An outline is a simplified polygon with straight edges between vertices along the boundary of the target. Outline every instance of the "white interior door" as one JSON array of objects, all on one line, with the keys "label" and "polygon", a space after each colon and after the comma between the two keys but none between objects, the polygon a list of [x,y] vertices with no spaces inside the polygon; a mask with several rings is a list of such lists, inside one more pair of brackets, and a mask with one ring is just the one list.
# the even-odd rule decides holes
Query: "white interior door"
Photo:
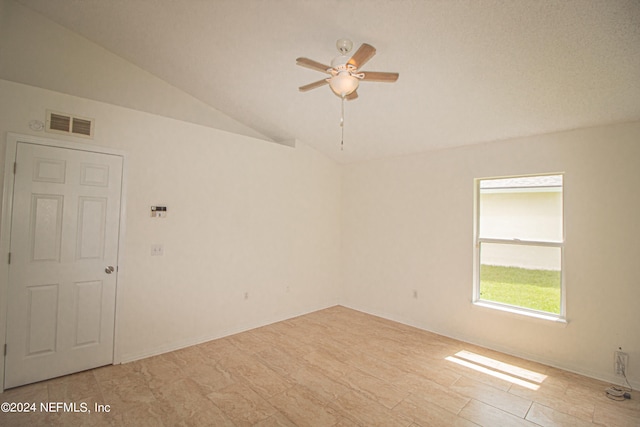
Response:
[{"label": "white interior door", "polygon": [[17,142],[11,233],[7,318],[7,352],[5,362],[5,389],[112,363],[113,357],[118,241],[120,221],[121,189],[123,160],[121,156],[27,143]]}]

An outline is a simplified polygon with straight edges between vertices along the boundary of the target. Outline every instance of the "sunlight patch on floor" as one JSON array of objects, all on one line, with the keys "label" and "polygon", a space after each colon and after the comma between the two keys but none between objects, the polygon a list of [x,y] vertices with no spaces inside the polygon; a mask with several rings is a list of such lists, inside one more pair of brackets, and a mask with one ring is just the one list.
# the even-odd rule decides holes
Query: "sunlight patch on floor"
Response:
[{"label": "sunlight patch on floor", "polygon": [[520,367],[502,362],[488,357],[464,350],[462,350],[452,356],[445,357],[446,360],[457,364],[511,383],[533,390],[538,390],[541,384],[547,377],[546,375]]}]

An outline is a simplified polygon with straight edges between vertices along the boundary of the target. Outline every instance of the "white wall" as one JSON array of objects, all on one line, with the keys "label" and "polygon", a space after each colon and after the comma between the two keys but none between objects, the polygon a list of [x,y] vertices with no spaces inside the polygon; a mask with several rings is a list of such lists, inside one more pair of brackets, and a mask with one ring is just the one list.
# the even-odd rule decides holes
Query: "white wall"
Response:
[{"label": "white wall", "polygon": [[[85,98],[92,99],[220,129],[243,135],[269,140],[269,138],[172,86],[120,57],[11,0],[0,0],[0,79],[27,84]],[[36,116],[39,120],[44,120],[44,116]]]},{"label": "white wall", "polygon": [[[613,380],[613,351],[620,346],[630,355],[629,375],[636,385],[640,384],[640,277],[637,266],[640,255],[640,172],[640,123],[629,123],[519,139],[343,166],[343,279],[345,283],[345,305],[461,339],[604,379]],[[568,325],[561,325],[472,305],[473,261],[473,197],[474,178],[564,172],[564,205],[566,220],[565,273]],[[419,298],[413,299],[413,290],[417,290]]]},{"label": "white wall", "polygon": [[[124,150],[127,154],[126,237],[121,246],[124,254],[118,277],[118,290],[121,294],[118,345],[123,362],[233,333],[337,304],[340,240],[340,171],[334,162],[302,144],[293,148],[137,111],[20,84],[0,80],[0,165],[4,165],[6,131],[60,139],[59,135],[30,131],[28,121],[40,117],[47,108],[94,117],[96,121],[94,141],[70,136],[71,140]],[[158,204],[168,206],[167,219],[150,218],[150,206]],[[150,257],[150,247],[158,242],[164,245],[164,257]]]}]

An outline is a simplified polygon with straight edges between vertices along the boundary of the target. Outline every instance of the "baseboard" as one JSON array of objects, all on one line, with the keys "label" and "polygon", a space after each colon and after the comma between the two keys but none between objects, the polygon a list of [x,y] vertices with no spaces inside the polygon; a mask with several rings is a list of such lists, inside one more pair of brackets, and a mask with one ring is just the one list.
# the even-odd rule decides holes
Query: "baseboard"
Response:
[{"label": "baseboard", "polygon": [[[511,348],[480,340],[474,337],[469,337],[446,330],[440,330],[437,328],[431,328],[412,319],[378,310],[370,308],[355,307],[348,304],[340,304],[345,307],[368,314],[379,317],[443,336],[503,353],[573,373],[608,383],[619,385],[623,385],[624,379],[615,375],[592,371],[585,369],[565,365],[554,360],[543,358],[538,355],[520,351],[515,351]],[[640,389],[640,382],[633,380],[629,380],[631,387],[635,390]]]},{"label": "baseboard", "polygon": [[210,341],[226,337],[253,329],[268,325],[300,316],[337,305],[338,304],[333,301],[323,303],[325,304],[303,308],[287,314],[264,319],[262,321],[249,324],[239,324],[231,328],[223,329],[210,334],[194,337],[179,341],[175,341],[167,344],[147,349],[140,352],[125,353],[120,356],[120,363],[129,363],[135,361],[178,350]]},{"label": "baseboard", "polygon": [[[497,351],[513,356],[591,378],[613,384],[622,384],[623,379],[617,376],[604,374],[561,364],[553,360],[540,357],[537,355],[519,351],[514,351],[513,349],[470,337],[435,328],[430,328],[411,319],[382,311],[369,308],[357,307],[346,304],[339,304],[335,301],[323,305],[304,309],[281,316],[268,319],[256,324],[239,325],[233,328],[222,330],[212,334],[175,342],[165,345],[152,348],[142,352],[125,354],[121,357],[121,363],[127,363],[178,350],[213,340],[222,338],[310,313],[337,305],[392,321],[474,345]],[[640,389],[640,383],[630,380],[630,384],[635,390]]]}]

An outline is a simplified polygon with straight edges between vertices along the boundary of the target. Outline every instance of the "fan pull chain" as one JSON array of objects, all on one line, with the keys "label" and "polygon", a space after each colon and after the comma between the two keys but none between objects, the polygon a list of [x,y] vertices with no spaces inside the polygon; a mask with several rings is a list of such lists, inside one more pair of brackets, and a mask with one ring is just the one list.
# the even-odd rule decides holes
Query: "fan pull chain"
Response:
[{"label": "fan pull chain", "polygon": [[342,96],[341,113],[340,128],[341,126],[341,151],[343,151],[344,147],[344,104],[345,98],[346,97]]}]

